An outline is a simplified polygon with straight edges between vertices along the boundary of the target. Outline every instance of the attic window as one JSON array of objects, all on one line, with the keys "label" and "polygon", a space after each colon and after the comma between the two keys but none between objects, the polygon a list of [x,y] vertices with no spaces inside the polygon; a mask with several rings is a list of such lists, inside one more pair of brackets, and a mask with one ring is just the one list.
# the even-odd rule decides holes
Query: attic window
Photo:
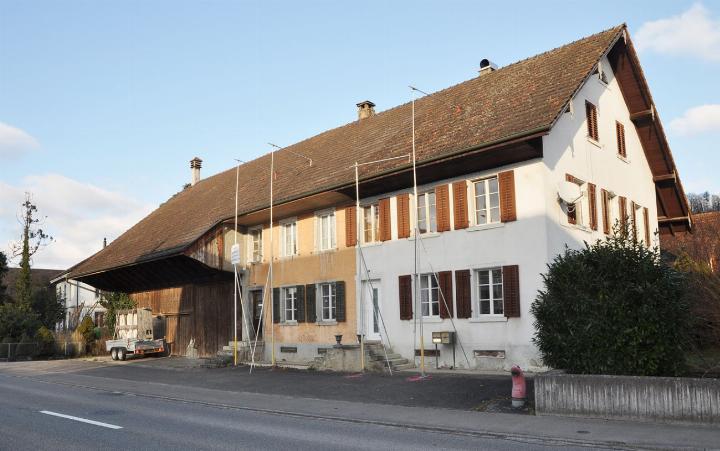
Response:
[{"label": "attic window", "polygon": [[598,63],[598,65],[594,73],[598,76],[599,81],[607,85],[608,84],[608,80],[602,66],[602,63]]},{"label": "attic window", "polygon": [[587,130],[587,136],[595,141],[599,141],[598,129],[597,114],[597,107],[593,104],[588,101],[585,102],[586,106]]}]

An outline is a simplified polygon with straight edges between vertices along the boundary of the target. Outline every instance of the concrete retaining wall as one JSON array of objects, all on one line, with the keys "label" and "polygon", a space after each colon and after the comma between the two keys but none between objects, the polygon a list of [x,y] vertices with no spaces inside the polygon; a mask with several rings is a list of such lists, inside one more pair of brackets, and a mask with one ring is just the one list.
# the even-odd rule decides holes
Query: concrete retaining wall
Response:
[{"label": "concrete retaining wall", "polygon": [[564,415],[669,422],[720,424],[720,379],[708,379],[620,376],[594,375],[572,375],[559,372],[551,372],[535,376],[535,407],[537,415]]}]

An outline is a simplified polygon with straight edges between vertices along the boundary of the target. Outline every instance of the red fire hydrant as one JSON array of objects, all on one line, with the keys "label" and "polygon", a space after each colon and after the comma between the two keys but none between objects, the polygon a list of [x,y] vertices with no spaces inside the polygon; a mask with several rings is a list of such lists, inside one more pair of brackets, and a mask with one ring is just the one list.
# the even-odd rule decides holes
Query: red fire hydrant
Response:
[{"label": "red fire hydrant", "polygon": [[512,382],[512,408],[520,408],[525,405],[526,397],[526,382],[524,374],[522,370],[519,366],[516,365],[511,368]]}]

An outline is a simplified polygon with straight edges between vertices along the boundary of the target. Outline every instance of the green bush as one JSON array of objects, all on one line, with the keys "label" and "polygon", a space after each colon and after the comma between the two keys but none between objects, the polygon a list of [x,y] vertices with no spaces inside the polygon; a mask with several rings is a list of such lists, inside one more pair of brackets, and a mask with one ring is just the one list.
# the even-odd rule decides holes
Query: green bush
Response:
[{"label": "green bush", "polygon": [[11,302],[0,306],[0,336],[5,337],[9,337],[18,343],[21,336],[26,335],[30,336],[35,333],[39,326],[38,316],[28,305],[19,303]]},{"label": "green bush", "polygon": [[50,356],[54,354],[54,350],[55,338],[53,334],[49,329],[42,325],[38,330],[36,334],[36,341],[38,345],[38,355],[45,357]]},{"label": "green bush", "polygon": [[530,309],[535,318],[536,333],[533,340],[540,350],[545,364],[573,373],[671,376],[682,374],[685,369],[685,350],[690,323],[689,309],[685,297],[685,281],[681,274],[661,263],[657,249],[649,249],[623,231],[616,229],[612,237],[579,250],[567,249],[549,265],[547,274],[543,276],[545,286]]},{"label": "green bush", "polygon": [[85,343],[89,345],[95,341],[95,325],[90,316],[85,316],[78,327],[77,332],[82,336]]}]

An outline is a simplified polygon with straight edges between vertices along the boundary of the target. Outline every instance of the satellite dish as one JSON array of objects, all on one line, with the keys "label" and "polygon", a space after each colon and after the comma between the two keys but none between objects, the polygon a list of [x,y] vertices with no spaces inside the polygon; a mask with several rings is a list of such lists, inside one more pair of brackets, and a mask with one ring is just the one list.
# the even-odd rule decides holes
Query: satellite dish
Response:
[{"label": "satellite dish", "polygon": [[579,185],[569,181],[562,181],[558,183],[558,197],[564,202],[568,204],[574,204],[582,197],[582,193]]}]

